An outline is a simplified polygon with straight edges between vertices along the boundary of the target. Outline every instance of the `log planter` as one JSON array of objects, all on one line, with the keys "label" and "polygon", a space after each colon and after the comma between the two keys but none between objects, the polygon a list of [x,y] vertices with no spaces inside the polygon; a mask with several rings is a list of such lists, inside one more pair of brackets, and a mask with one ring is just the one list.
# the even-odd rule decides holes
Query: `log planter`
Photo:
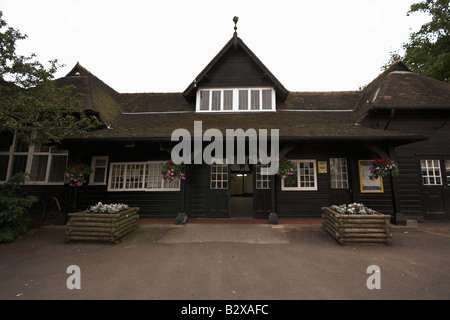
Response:
[{"label": "log planter", "polygon": [[323,226],[326,232],[328,233],[342,245],[349,244],[384,244],[388,245],[392,244],[392,239],[390,219],[390,215],[378,214],[369,215],[353,214],[340,214],[328,207],[323,207],[322,210]]},{"label": "log planter", "polygon": [[137,229],[138,225],[137,221],[139,217],[139,207],[132,207],[116,214],[104,213],[91,213],[83,212],[69,213],[68,229],[66,233],[66,242],[76,241],[101,242],[113,243],[117,241],[121,238]]}]

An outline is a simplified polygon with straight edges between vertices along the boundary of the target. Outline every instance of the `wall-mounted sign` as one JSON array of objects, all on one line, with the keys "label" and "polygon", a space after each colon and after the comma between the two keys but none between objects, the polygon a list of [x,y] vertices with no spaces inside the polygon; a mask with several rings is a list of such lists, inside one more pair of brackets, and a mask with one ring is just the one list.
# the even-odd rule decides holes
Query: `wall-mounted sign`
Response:
[{"label": "wall-mounted sign", "polygon": [[325,161],[318,161],[318,173],[327,173],[327,162]]},{"label": "wall-mounted sign", "polygon": [[373,164],[373,160],[358,160],[359,169],[360,183],[360,187],[361,193],[384,193],[383,186],[383,181],[381,177],[372,181],[369,177],[371,173],[370,170]]}]

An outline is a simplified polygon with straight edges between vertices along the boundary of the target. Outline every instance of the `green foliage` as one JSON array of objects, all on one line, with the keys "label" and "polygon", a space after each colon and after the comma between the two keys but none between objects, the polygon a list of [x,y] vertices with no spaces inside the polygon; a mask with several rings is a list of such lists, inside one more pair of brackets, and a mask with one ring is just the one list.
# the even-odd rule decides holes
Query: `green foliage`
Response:
[{"label": "green foliage", "polygon": [[37,144],[58,143],[65,137],[75,134],[79,134],[98,127],[100,123],[96,117],[86,115],[81,108],[80,96],[72,94],[74,88],[70,86],[58,86],[54,79],[54,75],[61,66],[56,59],[49,61],[49,68],[45,66],[35,59],[35,54],[25,57],[16,53],[16,41],[25,40],[27,36],[12,28],[2,19],[3,14],[0,10],[0,131],[8,131],[15,132],[22,140],[30,142],[29,127],[37,128],[40,133],[35,141]]},{"label": "green foliage", "polygon": [[389,63],[382,67],[386,68],[396,60],[400,59],[408,65],[412,71],[449,83],[450,79],[450,36],[449,32],[450,22],[450,11],[449,0],[426,0],[419,3],[412,4],[407,14],[408,16],[417,12],[422,12],[426,13],[431,17],[431,21],[421,26],[420,30],[410,34],[409,41],[403,44],[402,48],[403,54],[398,51],[391,53],[391,57]]},{"label": "green foliage", "polygon": [[26,232],[31,224],[31,219],[27,216],[27,211],[34,203],[38,201],[37,197],[28,195],[24,193],[21,187],[28,177],[28,174],[21,172],[13,176],[6,182],[0,186],[0,243],[13,241],[17,236]]}]

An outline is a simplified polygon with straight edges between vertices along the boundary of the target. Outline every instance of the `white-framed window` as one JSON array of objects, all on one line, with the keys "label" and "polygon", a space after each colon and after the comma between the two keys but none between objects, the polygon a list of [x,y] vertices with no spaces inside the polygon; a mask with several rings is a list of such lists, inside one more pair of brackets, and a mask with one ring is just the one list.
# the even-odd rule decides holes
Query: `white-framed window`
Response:
[{"label": "white-framed window", "polygon": [[282,180],[281,185],[283,191],[298,191],[317,190],[317,181],[316,160],[291,160],[292,163],[296,164],[296,168],[294,171],[295,173],[291,176],[289,176]]},{"label": "white-framed window", "polygon": [[421,167],[422,179],[423,185],[442,185],[442,179],[441,174],[440,161],[438,160],[422,160],[420,161]]},{"label": "white-framed window", "polygon": [[[33,144],[29,144],[21,140],[15,134],[12,145],[9,148],[5,147],[0,151],[0,181],[5,181],[10,177],[19,172],[26,172],[30,174],[29,179],[25,184],[55,184],[57,185],[64,184],[64,173],[67,163],[68,155],[68,151],[48,146],[42,146]],[[32,131],[31,134],[35,136],[37,131]]]},{"label": "white-framed window", "polygon": [[107,171],[108,161],[108,156],[94,156],[92,157],[91,166],[92,170],[93,168],[93,172],[90,176],[90,180],[89,181],[90,185],[102,185],[106,184]]},{"label": "white-framed window", "polygon": [[218,164],[214,163],[209,167],[211,167],[210,174],[210,188],[213,189],[228,189],[228,165],[226,164]]},{"label": "white-framed window", "polygon": [[197,92],[197,96],[196,111],[201,112],[242,112],[265,111],[275,111],[275,89],[268,87],[264,88],[229,88],[199,89]]},{"label": "white-framed window", "polygon": [[330,172],[331,188],[334,189],[346,189],[349,187],[348,182],[348,174],[347,159],[345,158],[330,158]]},{"label": "white-framed window", "polygon": [[270,179],[271,175],[265,174],[261,174],[262,167],[263,168],[268,168],[271,166],[269,165],[257,164],[256,167],[256,189],[270,189]]},{"label": "white-framed window", "polygon": [[108,182],[108,191],[180,191],[180,180],[169,182],[164,181],[161,175],[162,166],[164,162],[158,161],[150,161],[146,162],[110,163],[109,177]]},{"label": "white-framed window", "polygon": [[447,181],[447,185],[450,186],[450,160],[445,160],[446,173]]}]

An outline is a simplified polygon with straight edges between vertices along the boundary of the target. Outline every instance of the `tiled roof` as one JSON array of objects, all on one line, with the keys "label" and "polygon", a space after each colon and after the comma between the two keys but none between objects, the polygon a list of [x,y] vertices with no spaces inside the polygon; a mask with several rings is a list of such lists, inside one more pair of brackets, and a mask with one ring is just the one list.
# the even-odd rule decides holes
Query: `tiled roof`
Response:
[{"label": "tiled roof", "polygon": [[380,89],[378,96],[373,104],[373,108],[404,109],[415,109],[419,108],[432,109],[450,109],[450,84],[425,76],[410,72],[404,72],[396,71],[389,74],[385,79]]},{"label": "tiled roof", "polygon": [[277,109],[280,110],[286,109],[287,110],[353,110],[356,104],[360,99],[363,94],[359,91],[344,91],[340,92],[290,92],[287,98],[283,103],[279,105]]},{"label": "tiled roof", "polygon": [[373,129],[355,124],[353,112],[349,111],[279,111],[277,112],[239,113],[216,114],[212,113],[178,112],[170,113],[159,112],[153,113],[129,113],[120,115],[109,128],[93,131],[77,138],[88,139],[111,139],[138,140],[142,139],[169,140],[174,130],[180,128],[187,129],[192,136],[194,132],[194,121],[202,121],[202,131],[212,128],[219,129],[225,137],[227,129],[255,129],[257,133],[262,129],[267,129],[270,136],[270,129],[279,129],[279,137],[286,139],[309,140],[319,139],[326,140],[404,140],[414,139],[413,135],[383,130]]},{"label": "tiled roof", "polygon": [[74,85],[76,88],[74,93],[80,93],[83,95],[82,100],[83,108],[86,110],[90,110],[95,111],[103,122],[107,125],[113,122],[120,114],[122,112],[120,103],[118,99],[118,93],[78,63],[77,63],[73,69],[64,77],[57,80],[57,83],[61,85]]},{"label": "tiled roof", "polygon": [[176,111],[192,111],[196,109],[193,103],[188,103],[181,93],[127,93],[125,94],[120,94],[119,99],[122,105],[123,112],[153,112]]},{"label": "tiled roof", "polygon": [[202,121],[203,129],[216,128],[225,133],[225,129],[279,129],[280,137],[296,139],[330,139],[375,140],[379,139],[404,140],[414,139],[419,137],[403,133],[369,128],[358,125],[372,110],[383,108],[411,109],[418,108],[450,109],[449,84],[410,72],[400,60],[393,65],[360,91],[328,92],[289,92],[286,100],[277,103],[277,112],[225,113],[195,113],[195,102],[186,100],[184,93],[131,93],[119,94],[78,64],[63,81],[75,84],[80,92],[86,93],[85,100],[85,108],[97,111],[109,126],[74,138],[91,139],[162,139],[169,140],[173,131],[178,128],[186,128],[192,133],[194,121]]},{"label": "tiled roof", "polygon": [[[286,100],[277,105],[277,110],[353,110],[354,106],[359,100],[362,94],[358,91],[350,91],[346,92],[290,92]],[[195,111],[195,106],[194,102],[187,102],[181,93],[128,93],[118,95],[122,106],[123,113],[138,112],[152,112]]]},{"label": "tiled roof", "polygon": [[355,115],[358,122],[362,121],[372,110],[381,109],[397,109],[408,110],[421,109],[426,110],[437,109],[446,110],[450,109],[450,84],[422,75],[413,72],[399,60],[382,73],[363,89],[361,98],[355,108]]}]

